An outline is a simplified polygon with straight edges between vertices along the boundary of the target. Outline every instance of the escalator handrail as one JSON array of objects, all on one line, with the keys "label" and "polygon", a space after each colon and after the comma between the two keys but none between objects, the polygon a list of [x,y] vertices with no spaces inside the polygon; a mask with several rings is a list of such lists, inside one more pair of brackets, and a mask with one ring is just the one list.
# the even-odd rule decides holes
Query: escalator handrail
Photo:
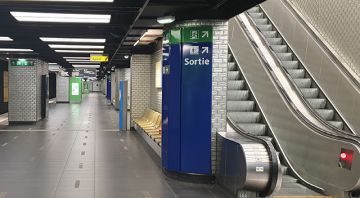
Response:
[{"label": "escalator handrail", "polygon": [[287,1],[285,0],[281,0],[284,4],[298,20],[302,25],[310,34],[323,50],[328,54],[330,58],[338,67],[345,75],[345,76],[358,92],[360,93],[360,77],[358,80],[356,74],[351,74],[353,73],[349,71],[350,67],[348,69],[342,61],[339,60],[339,59],[325,43],[309,24],[305,21],[301,14]]},{"label": "escalator handrail", "polygon": [[[327,101],[328,102],[329,102],[333,109],[334,109],[351,133],[356,135],[355,131],[352,127],[347,120],[343,119],[344,116],[342,114],[329,98],[326,93],[322,89],[316,81],[316,80],[313,76],[308,70],[300,59],[297,60],[303,65],[303,67],[311,78],[317,85],[318,89],[323,93]],[[276,26],[270,18],[268,16],[268,18],[271,22],[273,26],[277,29]],[[326,122],[324,124],[331,128],[334,127]],[[284,37],[281,34],[279,30],[278,32],[281,36],[281,38],[285,40],[288,43]],[[267,15],[266,11],[263,10],[260,5],[259,5],[263,12],[263,13]],[[297,57],[298,57],[296,53],[297,52],[292,51]],[[356,85],[356,90],[360,93],[357,86]],[[344,69],[348,72],[349,72],[345,67]],[[355,79],[354,80],[355,82],[359,82]],[[336,128],[335,126],[335,130],[339,130]],[[273,51],[271,48],[269,49],[272,51]],[[349,80],[352,82],[352,80],[348,79]],[[341,69],[343,68],[337,67]],[[360,85],[359,83],[359,87],[360,89]],[[350,74],[349,74],[349,75],[353,76]],[[316,115],[318,114],[316,113],[315,113]],[[350,133],[345,133],[348,134]]]},{"label": "escalator handrail", "polygon": [[[282,72],[286,74],[287,78],[293,83],[290,83],[293,89],[297,90],[296,92],[298,97],[302,99],[304,104],[307,106],[312,115],[322,122],[322,124],[331,129],[337,131],[337,133],[342,133],[346,135],[354,135],[354,137],[358,137],[349,123],[346,121],[338,110],[329,99],[324,92],[321,87],[317,85],[317,87],[324,95],[326,99],[331,105],[339,116],[342,122],[344,123],[351,133],[351,134],[337,128],[326,121],[320,116],[314,110],[303,95],[297,86],[293,85],[295,84],[289,73],[288,73],[286,69],[284,69],[283,65],[272,48],[271,48],[269,43],[268,42],[262,34],[258,35],[263,39],[261,39],[263,44],[269,49],[272,54],[272,57],[278,65],[282,66],[278,68],[283,71]],[[298,60],[301,65],[303,65],[303,68],[311,78],[315,83],[316,81],[314,78],[304,65],[302,61]],[[255,28],[260,32],[258,28],[253,22],[250,17],[251,24],[253,25],[254,29]],[[282,39],[286,40],[277,29],[276,27],[275,27],[277,31],[280,35]],[[262,9],[260,5],[259,4],[259,7],[263,12],[265,14],[267,13]],[[274,24],[269,17],[267,17],[271,22],[272,25],[275,26]]]},{"label": "escalator handrail", "polygon": [[[334,127],[326,122],[316,113],[314,111],[306,100],[302,94],[300,94],[299,88],[295,86],[291,78],[282,66],[280,66],[279,69],[286,74],[288,80],[291,87],[296,90],[295,92],[297,95],[308,108],[310,113],[316,118],[325,126],[330,130],[326,131],[315,125],[305,117],[303,115],[298,109],[295,110],[300,116],[306,120],[306,123],[310,124],[312,126],[318,130],[322,131],[322,133],[335,136],[336,137],[343,138],[351,140],[355,139],[358,141],[351,141],[356,144],[360,147],[360,137],[357,135],[351,130],[353,134],[347,133],[335,127]],[[258,36],[262,38],[261,41],[264,45],[264,46],[270,50],[272,58],[275,60],[278,65],[282,65],[281,64],[277,56],[276,56],[268,45],[263,36],[257,31]],[[283,93],[290,102],[292,104],[290,97],[287,94],[285,90],[280,83],[276,80],[277,84],[281,89]],[[257,51],[261,56],[265,65],[267,65],[267,67],[266,68],[271,70],[270,66],[268,66],[268,63],[258,50]],[[252,26],[253,27],[258,30],[258,29],[254,23],[249,17],[246,13],[245,15],[249,20],[249,21]],[[236,18],[243,28],[246,28],[241,21],[240,22],[238,18]],[[256,44],[250,36],[249,38],[252,42],[252,43]],[[272,78],[276,76],[271,74]],[[332,132],[332,130],[337,132],[336,133]],[[296,105],[290,105],[293,107]],[[344,123],[346,123],[345,120]],[[320,88],[319,89],[322,91]]]},{"label": "escalator handrail", "polygon": [[260,197],[266,197],[271,195],[279,186],[279,181],[280,166],[280,162],[278,158],[276,150],[271,142],[268,141],[264,139],[251,135],[247,133],[243,129],[236,125],[234,121],[228,116],[227,117],[227,122],[232,128],[232,129],[240,135],[252,140],[260,143],[264,145],[267,150],[269,154],[271,166],[270,173],[269,172],[270,177],[270,181],[265,190],[264,191],[259,193]]},{"label": "escalator handrail", "polygon": [[[285,156],[283,149],[279,145],[278,141],[279,142],[275,136],[273,136],[277,145],[279,146],[280,153],[282,153],[286,164],[289,168],[295,177],[299,179],[301,183],[302,183],[306,186],[318,192],[324,193],[324,189],[311,183],[307,181],[298,174],[293,167],[289,161],[289,160],[286,155]],[[270,71],[271,69],[269,65],[267,64],[265,59],[263,58],[262,57],[261,61]],[[255,44],[252,40],[251,42],[254,48],[257,48],[256,43]],[[236,19],[239,24],[242,23],[237,19]],[[232,51],[231,46],[229,46],[230,50],[231,51]],[[234,56],[235,61],[237,62],[236,58]],[[241,70],[240,66],[238,66],[240,70]],[[254,100],[256,101],[256,97]],[[251,90],[250,86],[249,89]],[[288,100],[288,99],[289,98],[285,99]]]},{"label": "escalator handrail", "polygon": [[[303,94],[299,94],[301,93],[300,89],[296,86],[288,71],[283,67],[283,65],[278,57],[274,51],[270,46],[269,42],[267,42],[263,34],[257,34],[262,38],[261,41],[264,45],[271,53],[272,57],[275,61],[277,65],[281,65],[281,67],[278,67],[286,76],[291,83],[290,84],[291,88],[295,90],[296,90],[297,97],[300,98],[307,107],[310,113],[325,126],[330,129],[336,131],[336,133],[338,133],[351,136],[354,135],[354,137],[358,137],[354,131],[351,127],[346,121],[343,117],[336,108],[331,102],[326,95],[325,98],[331,105],[339,116],[341,120],[346,126],[350,131],[352,133],[348,133],[342,130],[341,130],[330,124],[326,121],[320,116],[315,111],[311,106],[304,96]],[[260,32],[259,28],[256,26],[251,18],[247,17],[249,20],[252,26],[258,30],[258,32]],[[312,75],[311,75],[305,67],[302,68],[310,75],[310,76],[313,81],[314,79]],[[318,89],[323,93],[325,92],[320,88],[322,87],[317,86]],[[301,60],[297,60],[303,65],[304,65]],[[281,33],[278,30],[279,34]],[[284,38],[281,36],[280,34],[281,38]]]},{"label": "escalator handrail", "polygon": [[[253,46],[256,52],[259,56],[261,61],[266,68],[269,72],[271,77],[274,81],[285,99],[286,103],[288,103],[289,109],[307,126],[315,133],[333,139],[346,142],[352,143],[358,147],[360,147],[360,141],[358,136],[352,136],[348,134],[344,135],[334,134],[336,133],[330,133],[318,127],[311,122],[303,116],[301,112],[295,108],[292,102],[286,92],[282,87],[279,82],[275,79],[271,73],[272,71],[265,57],[258,51],[258,47],[253,39],[248,35],[246,35],[249,40]],[[283,155],[285,160],[291,171],[300,181],[302,183],[312,189],[319,192],[324,192],[324,189],[313,184],[312,184],[301,177],[295,170],[289,161],[286,155]],[[235,19],[242,28],[247,31],[247,29],[243,23],[236,17]],[[280,145],[279,147],[281,153],[284,153]],[[274,138],[278,145],[278,140],[274,135]],[[236,57],[234,57],[236,62],[237,62]],[[231,46],[229,46],[229,47],[231,51]]]}]

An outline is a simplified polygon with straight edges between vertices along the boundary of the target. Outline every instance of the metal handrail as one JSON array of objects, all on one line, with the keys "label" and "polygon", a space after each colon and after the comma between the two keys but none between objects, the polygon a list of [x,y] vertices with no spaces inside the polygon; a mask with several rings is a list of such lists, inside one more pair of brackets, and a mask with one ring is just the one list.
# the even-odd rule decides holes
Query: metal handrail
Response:
[{"label": "metal handrail", "polygon": [[279,177],[280,169],[280,162],[277,155],[277,152],[272,143],[262,138],[257,137],[247,133],[243,129],[236,125],[234,121],[228,116],[227,117],[227,122],[232,128],[232,129],[240,135],[252,140],[260,143],[264,145],[270,155],[269,154],[271,165],[271,167],[269,175],[270,175],[270,181],[264,191],[259,193],[260,197],[265,197],[269,196],[279,187],[280,183],[279,181],[281,181]]}]

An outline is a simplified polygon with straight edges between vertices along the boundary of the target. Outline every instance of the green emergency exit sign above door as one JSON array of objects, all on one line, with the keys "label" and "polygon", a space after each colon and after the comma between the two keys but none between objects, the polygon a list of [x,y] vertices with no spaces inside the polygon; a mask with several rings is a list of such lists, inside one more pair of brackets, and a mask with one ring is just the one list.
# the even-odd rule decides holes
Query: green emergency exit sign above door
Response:
[{"label": "green emergency exit sign above door", "polygon": [[213,40],[213,28],[210,26],[203,26],[201,27],[187,27],[183,28],[182,37],[183,37],[182,41],[185,43],[211,43]]},{"label": "green emergency exit sign above door", "polygon": [[14,59],[10,60],[10,66],[33,66],[35,65],[35,61],[34,60],[20,59]]}]

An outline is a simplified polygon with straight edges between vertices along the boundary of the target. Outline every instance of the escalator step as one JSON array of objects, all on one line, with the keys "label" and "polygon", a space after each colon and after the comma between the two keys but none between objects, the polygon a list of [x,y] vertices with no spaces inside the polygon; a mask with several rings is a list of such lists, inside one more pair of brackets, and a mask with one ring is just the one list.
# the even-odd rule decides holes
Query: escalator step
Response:
[{"label": "escalator step", "polygon": [[276,53],[278,57],[281,61],[292,61],[293,57],[293,55],[290,51],[289,53]]},{"label": "escalator step", "polygon": [[266,136],[266,125],[257,123],[251,123],[253,124],[245,123],[241,123],[237,124],[239,127],[249,134],[251,134],[257,136]]},{"label": "escalator step", "polygon": [[263,19],[253,19],[254,23],[257,25],[265,25],[269,23],[269,20],[265,18],[261,18]]},{"label": "escalator step", "polygon": [[310,78],[304,78],[302,79],[293,79],[296,85],[300,88],[310,88],[311,86],[311,82],[312,82]]},{"label": "escalator step", "polygon": [[259,12],[255,12],[257,13],[249,13],[250,17],[254,19],[257,18],[263,18],[264,16],[264,14]]},{"label": "escalator step", "polygon": [[238,90],[234,91],[230,90],[229,89],[227,97],[229,101],[230,100],[236,100],[234,101],[243,100],[247,100],[249,97],[249,91],[247,90]]},{"label": "escalator step", "polygon": [[253,101],[228,101],[227,104],[227,110],[231,112],[231,111],[235,112],[234,111],[240,112],[238,111],[253,111],[255,107],[255,102]]},{"label": "escalator step", "polygon": [[344,123],[340,121],[329,121],[330,124],[341,130],[345,129],[344,128]]},{"label": "escalator step", "polygon": [[271,45],[281,45],[282,43],[282,38],[266,38],[267,42]]},{"label": "escalator step", "polygon": [[284,182],[282,183],[291,183],[289,182],[295,183],[299,180],[298,179],[292,176],[288,175],[283,175],[282,181]]},{"label": "escalator step", "polygon": [[281,165],[281,171],[283,175],[286,175],[288,172],[288,167],[284,165]]},{"label": "escalator step", "polygon": [[255,123],[259,122],[261,118],[261,114],[258,112],[229,112],[228,114],[233,121],[237,123]]},{"label": "escalator step", "polygon": [[257,7],[250,8],[252,9],[247,10],[248,13],[255,13],[260,11],[260,8],[256,6]]},{"label": "escalator step", "polygon": [[299,67],[299,62],[297,61],[282,61],[282,64],[284,68],[289,69],[298,69]]},{"label": "escalator step", "polygon": [[261,138],[269,142],[272,142],[273,140],[273,138],[269,136],[258,136]]},{"label": "escalator step", "polygon": [[229,71],[228,74],[228,79],[231,80],[239,80],[240,78],[240,72],[238,71]]},{"label": "escalator step", "polygon": [[228,71],[236,71],[236,63],[234,62],[229,62],[228,65]]},{"label": "escalator step", "polygon": [[319,89],[317,88],[300,88],[301,92],[304,96],[306,98],[317,98],[319,95]]},{"label": "escalator step", "polygon": [[228,54],[228,62],[233,62],[233,58],[232,54]]},{"label": "escalator step", "polygon": [[334,110],[330,109],[316,109],[317,113],[323,118],[328,121],[333,120],[334,116]]},{"label": "escalator step", "polygon": [[312,108],[317,109],[321,109],[325,108],[326,104],[326,100],[323,98],[308,98],[307,101],[308,101]]},{"label": "escalator step", "polygon": [[277,31],[263,31],[261,32],[265,38],[276,38],[277,36]]},{"label": "escalator step", "polygon": [[271,47],[275,53],[286,53],[288,50],[288,46],[286,45],[271,45]]},{"label": "escalator step", "polygon": [[295,79],[298,78],[304,78],[305,76],[305,70],[303,69],[287,69],[287,71],[290,75],[291,77]]},{"label": "escalator step", "polygon": [[245,81],[243,80],[237,80],[233,81],[228,81],[228,90],[239,90],[244,89],[245,85]]},{"label": "escalator step", "polygon": [[261,31],[271,31],[273,29],[272,25],[257,25],[258,29]]}]

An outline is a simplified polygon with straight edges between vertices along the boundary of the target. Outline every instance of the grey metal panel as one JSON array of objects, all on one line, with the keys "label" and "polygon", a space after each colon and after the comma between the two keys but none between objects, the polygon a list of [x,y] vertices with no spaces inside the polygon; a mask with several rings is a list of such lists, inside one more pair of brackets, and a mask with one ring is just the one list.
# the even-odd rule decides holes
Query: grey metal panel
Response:
[{"label": "grey metal panel", "polygon": [[[316,132],[311,129],[296,116],[281,94],[277,90],[278,88],[272,80],[262,64],[259,57],[255,54],[251,44],[246,37],[236,20],[232,19],[229,23],[230,33],[229,44],[235,58],[239,64],[240,68],[252,91],[272,131],[278,145],[292,167],[302,178],[312,184],[327,190],[326,192],[330,194],[336,194],[338,195],[344,191],[350,191],[359,188],[360,160],[360,150],[356,145],[343,141],[327,137]],[[355,151],[355,155],[353,163],[353,167],[351,171],[345,170],[338,167],[339,156],[341,148],[347,148]]]},{"label": "grey metal panel", "polygon": [[269,0],[261,5],[262,8],[271,19],[274,24],[302,62],[317,83],[340,114],[351,128],[358,134],[360,134],[360,117],[358,116],[360,99],[359,88],[351,80],[347,75],[343,68],[338,66],[316,40],[307,30],[302,23],[290,10],[282,0]]}]

